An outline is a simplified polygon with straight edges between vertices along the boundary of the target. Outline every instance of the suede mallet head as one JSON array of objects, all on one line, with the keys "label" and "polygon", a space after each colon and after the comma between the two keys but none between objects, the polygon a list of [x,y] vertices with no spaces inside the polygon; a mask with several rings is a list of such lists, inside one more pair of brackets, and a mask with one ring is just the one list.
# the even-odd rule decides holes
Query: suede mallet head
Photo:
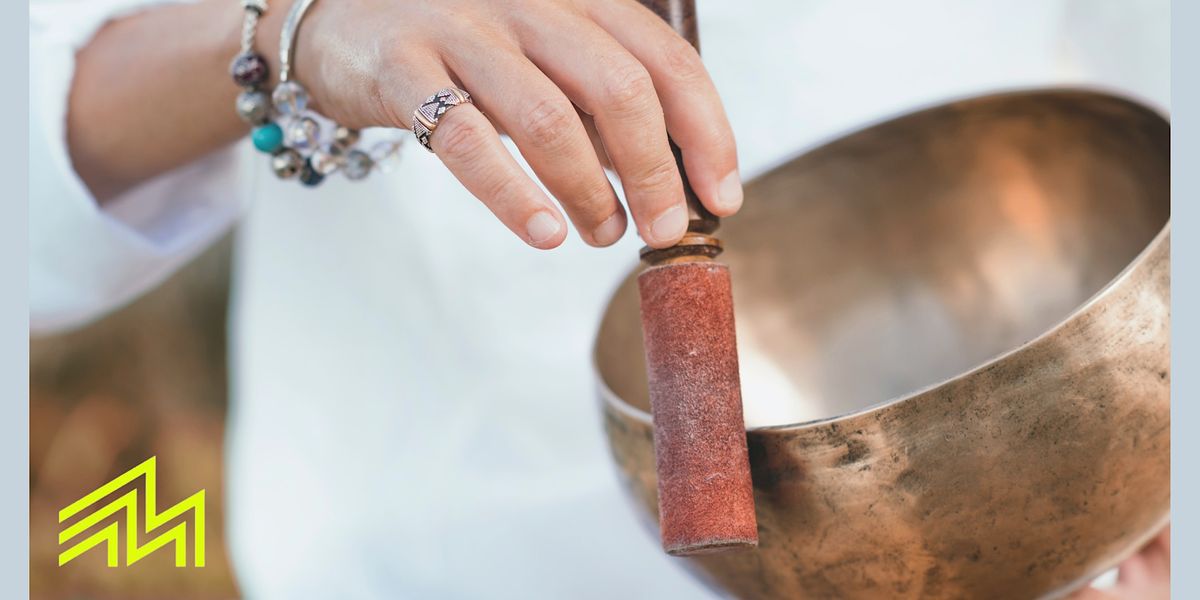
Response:
[{"label": "suede mallet head", "polygon": [[680,262],[651,267],[638,276],[658,477],[660,529],[664,551],[679,556],[757,546],[757,528],[742,409],[729,268],[721,263],[705,260]]},{"label": "suede mallet head", "polygon": [[[683,556],[758,546],[757,526],[742,407],[729,267],[712,260],[723,250],[720,241],[712,235],[720,221],[701,204],[688,182],[680,149],[672,143],[689,213],[688,232],[677,245],[663,249],[643,248],[642,257],[650,266],[638,278],[654,433],[661,535],[664,550],[672,555]],[[663,18],[697,49],[699,45],[693,0],[642,0],[643,4]]]}]

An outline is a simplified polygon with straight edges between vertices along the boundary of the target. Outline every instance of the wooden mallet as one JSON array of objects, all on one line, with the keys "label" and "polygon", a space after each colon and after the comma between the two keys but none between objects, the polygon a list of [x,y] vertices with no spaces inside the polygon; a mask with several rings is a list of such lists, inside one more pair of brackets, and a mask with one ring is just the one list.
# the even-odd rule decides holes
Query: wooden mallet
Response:
[{"label": "wooden mallet", "polygon": [[[687,181],[680,149],[671,143],[681,175],[690,219],[687,233],[677,245],[662,249],[642,248],[641,257],[650,266],[638,276],[657,468],[661,539],[664,550],[671,555],[684,556],[757,546],[757,526],[743,419],[729,268],[713,259],[723,250],[720,242],[714,235],[720,220],[703,207]],[[699,50],[694,2],[690,0],[640,0],[664,19]]]}]

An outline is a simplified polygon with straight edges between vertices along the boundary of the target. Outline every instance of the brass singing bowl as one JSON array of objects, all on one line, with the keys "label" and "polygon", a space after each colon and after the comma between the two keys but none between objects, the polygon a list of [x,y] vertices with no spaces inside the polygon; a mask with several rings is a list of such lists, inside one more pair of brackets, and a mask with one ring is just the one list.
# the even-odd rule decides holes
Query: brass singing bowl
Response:
[{"label": "brass singing bowl", "polygon": [[[1131,101],[1095,92],[1057,90],[1001,94],[945,104],[869,127],[792,159],[748,184],[744,209],[719,230],[733,275],[739,352],[760,538],[758,550],[682,559],[715,588],[741,598],[1031,598],[1061,595],[1121,561],[1165,524],[1169,507],[1169,124],[1159,113]],[[655,468],[636,283],[632,275],[618,289],[603,317],[594,352],[607,434],[625,486],[648,517],[657,512]]]}]

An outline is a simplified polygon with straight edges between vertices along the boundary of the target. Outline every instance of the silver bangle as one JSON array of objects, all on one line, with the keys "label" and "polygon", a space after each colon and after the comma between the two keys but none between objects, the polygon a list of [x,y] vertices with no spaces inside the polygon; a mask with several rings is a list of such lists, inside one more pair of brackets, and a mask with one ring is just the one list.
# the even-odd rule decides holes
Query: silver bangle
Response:
[{"label": "silver bangle", "polygon": [[274,152],[271,161],[272,170],[281,179],[297,177],[302,184],[310,187],[319,185],[327,175],[340,171],[350,180],[360,180],[367,176],[376,165],[398,153],[401,140],[379,142],[370,153],[357,148],[360,136],[358,131],[331,123],[308,108],[309,98],[307,90],[293,78],[295,50],[299,29],[305,15],[316,0],[296,0],[289,10],[280,33],[279,55],[280,63],[279,83],[270,97],[282,136],[282,148]]},{"label": "silver bangle", "polygon": [[294,58],[294,48],[300,25],[307,11],[317,0],[296,0],[291,7],[285,19],[280,35],[279,53],[280,65],[280,82],[286,82],[290,80],[291,64]]}]

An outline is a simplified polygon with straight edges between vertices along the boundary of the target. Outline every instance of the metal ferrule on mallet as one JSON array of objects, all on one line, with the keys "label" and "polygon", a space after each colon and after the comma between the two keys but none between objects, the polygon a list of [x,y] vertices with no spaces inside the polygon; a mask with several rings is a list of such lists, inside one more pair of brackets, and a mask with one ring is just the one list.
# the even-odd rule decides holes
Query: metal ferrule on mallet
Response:
[{"label": "metal ferrule on mallet", "polygon": [[[642,321],[654,431],[661,537],[664,550],[672,555],[684,556],[757,546],[757,527],[742,408],[729,267],[713,260],[723,249],[714,234],[720,220],[703,207],[688,183],[679,149],[672,144],[683,182],[690,220],[687,234],[677,245],[664,249],[642,248],[641,257],[650,266],[638,276]],[[641,0],[698,48],[694,7],[692,0]]]}]

